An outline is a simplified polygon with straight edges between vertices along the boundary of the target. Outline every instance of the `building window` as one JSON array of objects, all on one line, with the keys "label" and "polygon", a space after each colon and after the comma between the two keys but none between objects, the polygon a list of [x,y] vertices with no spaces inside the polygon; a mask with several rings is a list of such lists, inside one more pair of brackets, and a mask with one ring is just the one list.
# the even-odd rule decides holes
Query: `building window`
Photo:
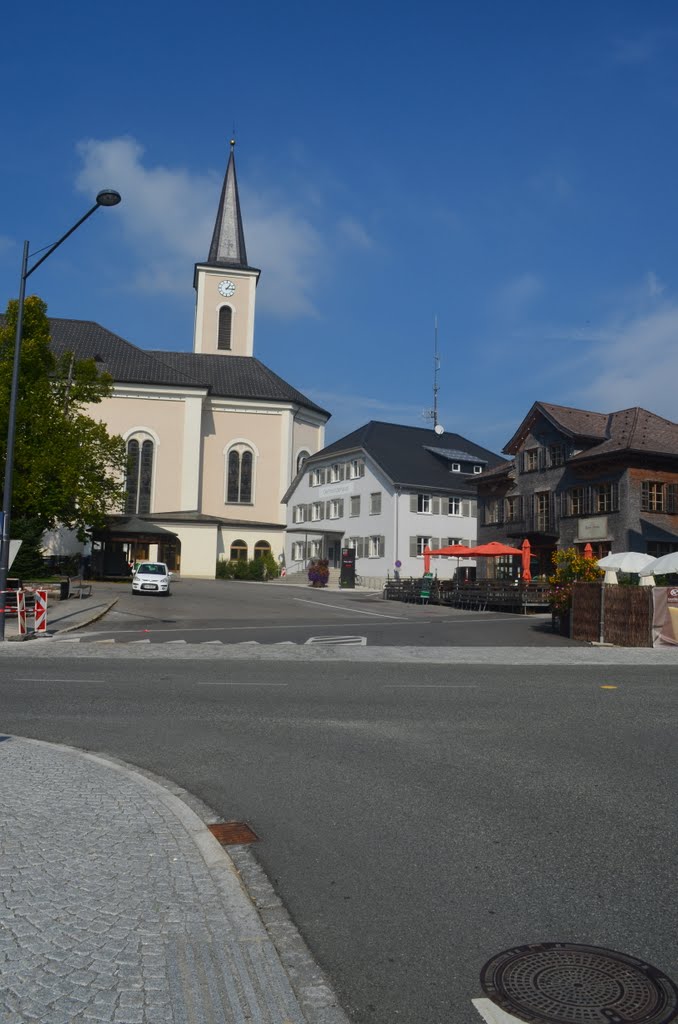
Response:
[{"label": "building window", "polygon": [[253,488],[253,465],[254,459],[252,450],[244,445],[240,444],[230,449],[227,456],[227,475],[226,502],[230,504],[251,504]]},{"label": "building window", "polygon": [[641,511],[665,512],[665,504],[664,485],[660,482],[643,481],[641,485]]},{"label": "building window", "polygon": [[548,449],[549,457],[549,467],[557,467],[562,466],[565,462],[565,452],[563,444],[551,444]]},{"label": "building window", "polygon": [[451,466],[451,472],[453,472],[457,473],[461,471],[461,467],[460,463],[452,463]]},{"label": "building window", "polygon": [[538,449],[535,448],[525,450],[524,455],[524,471],[527,472],[536,471],[538,468]]},{"label": "building window", "polygon": [[657,558],[673,552],[678,551],[678,543],[674,542],[657,542],[647,541],[647,554]]},{"label": "building window", "polygon": [[310,549],[312,558],[318,558],[322,556],[322,539],[315,539],[310,542]]},{"label": "building window", "polygon": [[254,549],[254,558],[256,559],[261,558],[268,554],[271,555],[271,546],[267,541],[261,540],[255,544]]},{"label": "building window", "polygon": [[296,466],[296,472],[299,473],[303,467],[304,463],[309,457],[310,452],[303,450],[297,455]]},{"label": "building window", "polygon": [[475,474],[479,474],[483,472],[483,467],[479,465],[474,465],[473,469],[473,473]]},{"label": "building window", "polygon": [[302,504],[294,507],[293,512],[293,519],[294,523],[303,523],[305,519],[306,506]]},{"label": "building window", "polygon": [[427,494],[417,494],[417,512],[422,513],[431,513],[431,495]]},{"label": "building window", "polygon": [[570,488],[568,495],[568,514],[572,516],[580,516],[585,514],[585,489],[581,487]]},{"label": "building window", "polygon": [[311,517],[312,521],[320,521],[323,517],[323,502],[316,502],[312,504]]},{"label": "building window", "polygon": [[218,350],[231,350],[232,317],[232,308],[229,306],[223,306],[219,309],[218,332],[217,346]]},{"label": "building window", "polygon": [[610,483],[599,484],[595,489],[595,511],[599,513],[609,512],[613,510],[613,485]]},{"label": "building window", "polygon": [[374,492],[370,494],[370,515],[376,515],[381,514],[382,506],[382,492]]},{"label": "building window", "polygon": [[520,496],[512,496],[505,499],[505,516],[507,522],[517,522],[520,518]]},{"label": "building window", "polygon": [[373,558],[379,558],[384,556],[384,536],[370,536],[369,540],[368,557]]},{"label": "building window", "polygon": [[303,561],[305,557],[305,543],[298,541],[292,544],[292,557],[293,561]]},{"label": "building window", "polygon": [[365,471],[365,465],[363,459],[353,459],[349,464],[349,478],[352,479],[363,478]]},{"label": "building window", "polygon": [[329,502],[329,512],[328,519],[334,519],[341,518],[343,515],[343,499],[334,499]]},{"label": "building window", "polygon": [[485,524],[494,525],[501,523],[501,499],[489,499],[485,505]]},{"label": "building window", "polygon": [[417,556],[421,556],[424,554],[424,550],[427,546],[431,550],[431,537],[417,536],[416,539],[416,552]]},{"label": "building window", "polygon": [[237,539],[231,544],[230,553],[230,559],[233,561],[246,561],[248,557],[247,543],[240,539]]},{"label": "building window", "polygon": [[450,497],[448,500],[448,515],[461,516],[462,514],[462,500],[457,497]]},{"label": "building window", "polygon": [[537,530],[542,532],[550,529],[552,525],[550,511],[550,492],[538,492],[535,496],[536,526]]},{"label": "building window", "polygon": [[309,486],[316,486],[321,485],[324,481],[324,469],[315,469],[310,471],[309,478]]},{"label": "building window", "polygon": [[[468,546],[463,538],[458,538],[450,537],[445,540],[445,546],[463,545]],[[450,555],[449,558],[454,558],[457,556]]]},{"label": "building window", "polygon": [[360,515],[360,496],[352,496],[350,499],[350,516],[353,517]]},{"label": "building window", "polygon": [[127,467],[125,512],[129,514],[149,513],[151,509],[151,496],[154,455],[154,442],[144,434],[129,438],[127,446]]},{"label": "building window", "polygon": [[329,483],[338,482],[343,479],[343,467],[339,464],[333,464],[329,470]]}]

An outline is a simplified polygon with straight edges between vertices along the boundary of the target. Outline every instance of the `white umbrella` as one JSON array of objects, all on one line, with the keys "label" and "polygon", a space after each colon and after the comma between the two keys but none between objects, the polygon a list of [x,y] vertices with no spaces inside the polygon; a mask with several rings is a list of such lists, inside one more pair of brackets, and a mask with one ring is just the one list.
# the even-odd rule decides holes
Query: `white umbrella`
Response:
[{"label": "white umbrella", "polygon": [[[647,567],[656,561],[654,557],[649,555],[634,551],[611,553],[604,557],[598,560],[597,565],[605,570],[612,570],[637,574],[646,573]],[[654,572],[654,564],[652,570]]]},{"label": "white umbrella", "polygon": [[641,575],[660,575],[674,573],[678,573],[678,550],[662,556],[656,559],[642,571]]}]

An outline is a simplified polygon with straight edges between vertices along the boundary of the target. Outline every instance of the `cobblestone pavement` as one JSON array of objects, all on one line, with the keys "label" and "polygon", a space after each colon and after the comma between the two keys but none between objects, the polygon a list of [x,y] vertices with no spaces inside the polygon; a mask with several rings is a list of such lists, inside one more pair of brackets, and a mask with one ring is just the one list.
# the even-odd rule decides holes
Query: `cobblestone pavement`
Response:
[{"label": "cobblestone pavement", "polygon": [[182,801],[161,786],[126,767],[72,749],[13,737],[0,741],[0,1019],[3,1024],[103,1024],[217,1024],[250,1022],[296,1024],[306,1021],[276,951],[230,860],[196,815]]}]

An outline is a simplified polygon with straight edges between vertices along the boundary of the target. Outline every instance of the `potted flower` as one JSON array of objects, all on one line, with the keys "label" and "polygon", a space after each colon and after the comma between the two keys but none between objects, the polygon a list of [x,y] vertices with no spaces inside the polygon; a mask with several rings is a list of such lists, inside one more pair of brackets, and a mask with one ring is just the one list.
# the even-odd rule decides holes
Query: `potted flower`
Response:
[{"label": "potted flower", "polygon": [[549,577],[550,591],[548,597],[555,629],[557,619],[560,635],[571,636],[571,612],[574,581],[595,582],[603,576],[603,572],[598,566],[596,560],[580,554],[574,548],[562,549],[552,553],[552,561],[556,568],[554,574]]},{"label": "potted flower", "polygon": [[308,579],[313,587],[326,587],[329,579],[329,565],[328,560],[324,559],[312,560],[308,569]]}]

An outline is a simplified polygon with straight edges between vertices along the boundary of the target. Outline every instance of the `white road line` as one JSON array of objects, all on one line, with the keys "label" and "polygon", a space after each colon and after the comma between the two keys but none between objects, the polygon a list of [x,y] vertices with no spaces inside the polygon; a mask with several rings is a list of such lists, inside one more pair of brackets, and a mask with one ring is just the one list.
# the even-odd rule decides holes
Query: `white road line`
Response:
[{"label": "white road line", "polygon": [[[175,627],[170,629],[152,628],[148,630],[154,634],[177,632],[230,632],[298,630],[305,633],[309,629],[322,629],[331,628],[331,623],[326,622],[301,622],[293,624],[226,626],[217,626]],[[108,630],[96,630],[84,635],[83,639],[110,634],[121,635],[136,634],[140,632],[139,628],[131,629],[119,629],[113,628]],[[399,626],[402,621],[411,621],[413,625],[419,625],[438,620],[406,620],[400,619],[396,622],[383,622],[379,624],[384,628],[388,627]],[[344,626],[359,626],[365,628],[369,625],[361,621],[360,623],[342,622]],[[104,640],[96,642],[114,642],[109,640]]]},{"label": "white road line", "polygon": [[471,688],[478,688],[476,684],[414,684],[382,684],[381,688],[435,688],[448,689]]},{"label": "white road line", "polygon": [[23,682],[36,683],[71,683],[75,682],[80,683],[98,683],[104,681],[103,679],[76,679],[74,676],[69,679],[57,679],[49,677],[49,678],[22,679]]},{"label": "white road line", "polygon": [[485,998],[480,998],[471,1000],[472,1004],[484,1020],[489,1024],[525,1024],[514,1016],[509,1014],[497,1005],[492,1000]]},{"label": "white road line", "polygon": [[199,682],[195,685],[204,686],[217,686],[215,685],[228,686],[252,687],[256,686],[275,687],[287,687],[288,683],[278,683],[258,682],[248,683],[235,681],[221,680],[216,680],[212,681],[208,680]]},{"label": "white road line", "polygon": [[391,619],[397,619],[400,621],[405,621],[407,617],[389,615],[382,613],[378,613],[363,611],[359,609],[347,608],[326,604],[322,601],[316,601],[304,599],[294,598],[297,602],[310,604],[318,608],[327,608],[350,614],[354,613],[369,616]]}]

